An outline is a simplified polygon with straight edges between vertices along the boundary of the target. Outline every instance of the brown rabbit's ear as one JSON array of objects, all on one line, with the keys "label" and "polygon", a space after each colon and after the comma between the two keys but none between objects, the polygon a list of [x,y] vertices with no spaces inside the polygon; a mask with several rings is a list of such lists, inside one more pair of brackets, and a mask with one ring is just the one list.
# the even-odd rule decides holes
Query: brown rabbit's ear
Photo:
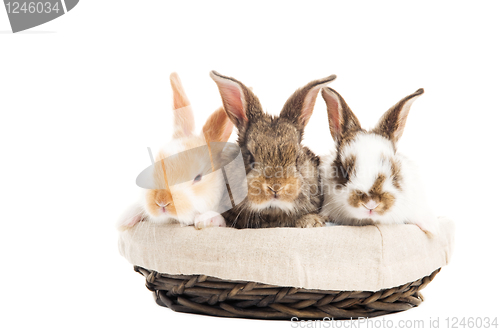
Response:
[{"label": "brown rabbit's ear", "polygon": [[233,126],[232,122],[229,119],[223,107],[220,108],[210,115],[210,116],[203,127],[203,132],[205,139],[207,143],[214,142],[227,142],[232,132]]},{"label": "brown rabbit's ear", "polygon": [[192,111],[191,106],[183,87],[178,74],[174,72],[170,76],[170,82],[172,87],[173,93],[174,126],[174,133],[173,137],[176,138],[191,136],[193,133],[195,128],[194,117]]},{"label": "brown rabbit's ear", "polygon": [[419,96],[423,94],[424,90],[421,88],[416,91],[412,94],[408,95],[391,108],[382,116],[377,125],[372,131],[385,137],[396,143],[402,136],[409,111],[412,104],[417,98]]},{"label": "brown rabbit's ear", "polygon": [[313,112],[316,99],[320,89],[336,79],[336,75],[331,75],[331,76],[318,80],[312,81],[305,86],[297,90],[286,102],[280,114],[280,117],[287,118],[295,124],[302,130],[307,124]]},{"label": "brown rabbit's ear", "polygon": [[336,143],[340,143],[347,134],[349,132],[354,132],[362,129],[359,121],[340,94],[339,94],[332,88],[327,87],[322,89],[322,98],[326,101],[330,131]]},{"label": "brown rabbit's ear", "polygon": [[211,71],[210,75],[217,85],[223,102],[224,108],[231,122],[239,129],[245,128],[251,119],[262,115],[262,109],[258,99],[249,88],[240,82],[233,78],[224,76],[215,71]]}]

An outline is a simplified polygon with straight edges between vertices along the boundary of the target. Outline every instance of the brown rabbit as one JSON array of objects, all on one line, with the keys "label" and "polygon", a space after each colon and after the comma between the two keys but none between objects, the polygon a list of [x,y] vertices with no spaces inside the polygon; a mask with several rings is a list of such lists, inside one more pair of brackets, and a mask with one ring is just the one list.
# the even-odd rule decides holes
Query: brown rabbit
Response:
[{"label": "brown rabbit", "polygon": [[[324,225],[324,219],[319,214],[323,199],[320,191],[319,158],[306,147],[301,145],[304,129],[312,114],[317,95],[322,88],[335,79],[335,75],[319,80],[314,81],[299,89],[288,99],[278,117],[272,116],[263,112],[260,102],[250,89],[236,79],[224,76],[212,70],[211,76],[218,86],[226,113],[238,130],[238,143],[245,163],[246,181],[239,181],[240,185],[248,187],[248,195],[242,202],[223,214],[228,226],[240,228],[295,227],[320,227]],[[227,175],[231,178],[231,170]]]}]

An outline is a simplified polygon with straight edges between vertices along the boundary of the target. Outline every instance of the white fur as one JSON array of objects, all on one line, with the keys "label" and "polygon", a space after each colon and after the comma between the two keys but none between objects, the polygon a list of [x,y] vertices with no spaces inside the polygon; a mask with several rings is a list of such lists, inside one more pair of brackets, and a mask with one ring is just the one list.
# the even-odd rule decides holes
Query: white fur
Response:
[{"label": "white fur", "polygon": [[391,165],[389,159],[385,161],[380,158],[381,154],[389,158],[394,157],[394,151],[390,142],[386,139],[378,135],[372,134],[360,134],[356,139],[344,148],[344,155],[340,156],[344,162],[349,156],[356,156],[356,163],[355,167],[356,171],[356,175],[353,181],[352,189],[357,189],[365,192],[369,191],[374,182],[380,173],[386,174],[388,178],[391,173]]},{"label": "white fur", "polygon": [[[192,207],[190,211],[181,211],[177,210],[177,217],[166,213],[162,213],[157,217],[147,213],[146,202],[144,199],[144,209],[148,217],[151,222],[169,222],[171,218],[177,220],[181,225],[186,226],[194,225],[197,216],[217,209],[219,203],[223,194],[223,190],[226,188],[223,176],[220,170],[219,171],[210,173],[204,175],[201,181],[210,183],[211,192],[209,196],[197,196],[192,188],[197,185],[191,181],[170,185],[169,186],[173,201],[175,207],[178,195],[186,196]],[[172,156],[178,153],[186,150],[185,144],[181,142],[175,142],[171,145],[167,145],[167,150],[162,152],[167,156]],[[206,173],[205,169],[207,165],[200,164],[197,174]],[[176,162],[182,167],[184,160],[181,159]],[[202,160],[201,156],[199,159]]]},{"label": "white fur", "polygon": [[129,206],[119,218],[116,227],[120,230],[124,230],[128,228],[132,227],[143,219],[144,211],[143,204],[139,201]]},{"label": "white fur", "polygon": [[179,139],[175,139],[160,148],[160,152],[164,153],[166,156],[170,156],[181,152],[186,150],[185,145],[185,140],[186,139],[183,138]]},{"label": "white fur", "polygon": [[[210,173],[204,175],[201,181],[210,183],[211,192],[209,196],[198,197],[193,190],[193,186],[198,185],[189,181],[169,186],[175,206],[176,196],[181,193],[186,196],[192,207],[190,211],[181,212],[177,211],[177,215],[175,216],[167,212],[163,212],[161,207],[157,207],[159,213],[155,216],[148,209],[146,198],[147,189],[142,190],[140,198],[119,220],[118,225],[118,229],[122,230],[133,227],[137,223],[141,221],[145,221],[153,223],[165,223],[178,222],[183,226],[194,226],[196,219],[201,226],[197,227],[198,229],[205,228],[211,225],[223,226],[225,223],[222,216],[218,217],[211,216],[209,219],[205,213],[218,213],[213,211],[218,209],[221,198],[226,187],[223,176],[220,170],[219,171]],[[187,150],[188,141],[190,147],[199,146],[203,146],[205,141],[203,137],[197,136],[192,136],[172,140],[160,150],[160,154],[166,157],[173,156],[179,153]],[[199,164],[199,173],[206,173],[204,169],[208,166]],[[181,168],[184,162],[181,158],[178,161]],[[141,218],[133,217],[140,214]]]},{"label": "white fur", "polygon": [[[321,214],[336,224],[349,224],[356,225],[370,223],[395,224],[410,223],[415,224],[425,231],[435,233],[434,221],[435,217],[428,207],[416,166],[409,159],[398,153],[394,153],[391,141],[379,135],[368,133],[360,133],[348,146],[344,147],[341,157],[343,161],[351,156],[355,156],[356,160],[354,173],[345,187],[341,186],[335,187],[334,174],[332,170],[332,163],[336,158],[336,151],[321,158],[320,170],[323,184],[324,202]],[[395,203],[388,211],[381,215],[377,213],[370,215],[369,210],[362,206],[357,208],[351,206],[347,201],[352,191],[357,190],[368,192],[380,173],[387,175],[383,187],[384,191],[392,194],[395,198]],[[390,157],[400,163],[400,178],[401,190],[393,186],[392,179]]]},{"label": "white fur", "polygon": [[291,212],[295,211],[296,207],[294,203],[292,202],[287,202],[276,199],[271,199],[267,201],[259,204],[253,203],[251,203],[252,210],[259,211],[259,212],[265,209],[270,208],[276,208],[281,210],[285,212]]},{"label": "white fur", "polygon": [[226,225],[224,217],[218,213],[214,211],[210,211],[203,213],[196,216],[194,221],[194,225],[196,229],[201,229],[211,227],[225,227]]}]

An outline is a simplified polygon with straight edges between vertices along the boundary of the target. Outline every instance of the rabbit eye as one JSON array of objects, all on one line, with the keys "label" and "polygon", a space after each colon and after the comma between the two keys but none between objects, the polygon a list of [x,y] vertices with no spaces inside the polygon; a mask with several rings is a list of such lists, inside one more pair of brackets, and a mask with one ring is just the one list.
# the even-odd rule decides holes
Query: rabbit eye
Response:
[{"label": "rabbit eye", "polygon": [[340,170],[341,172],[340,176],[342,176],[345,180],[345,182],[349,182],[350,177],[350,173],[348,169],[347,170],[344,166],[340,166]]},{"label": "rabbit eye", "polygon": [[350,180],[350,177],[348,172],[346,172],[346,174],[345,178],[347,182]]},{"label": "rabbit eye", "polygon": [[249,164],[253,164],[255,163],[255,159],[252,153],[249,152]]},{"label": "rabbit eye", "polygon": [[201,181],[202,177],[202,174],[198,174],[194,179],[193,183],[195,183]]}]

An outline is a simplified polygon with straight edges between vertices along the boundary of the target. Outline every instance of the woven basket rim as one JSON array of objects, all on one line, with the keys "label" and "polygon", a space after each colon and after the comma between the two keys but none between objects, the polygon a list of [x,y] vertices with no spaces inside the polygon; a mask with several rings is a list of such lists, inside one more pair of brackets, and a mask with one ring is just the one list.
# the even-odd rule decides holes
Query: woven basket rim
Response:
[{"label": "woven basket rim", "polygon": [[437,269],[429,275],[408,283],[390,288],[373,291],[318,290],[272,285],[254,282],[228,280],[204,275],[171,275],[150,270],[134,265],[134,270],[146,277],[146,287],[153,292],[155,300],[158,305],[167,307],[175,311],[223,317],[262,319],[270,319],[289,320],[294,317],[302,319],[317,319],[330,318],[337,319],[366,318],[379,316],[407,310],[420,305],[424,300],[420,292],[424,288],[432,281],[441,268]]}]

